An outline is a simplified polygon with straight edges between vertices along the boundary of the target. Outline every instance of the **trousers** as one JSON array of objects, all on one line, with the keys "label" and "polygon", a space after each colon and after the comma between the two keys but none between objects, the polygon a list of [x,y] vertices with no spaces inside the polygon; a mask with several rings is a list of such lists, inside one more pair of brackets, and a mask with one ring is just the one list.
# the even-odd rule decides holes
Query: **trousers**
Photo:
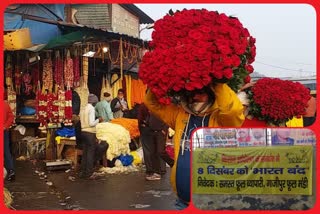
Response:
[{"label": "trousers", "polygon": [[168,162],[172,161],[172,165],[173,165],[173,161],[170,157],[165,150],[166,138],[166,136],[160,131],[156,131],[156,132],[152,130],[148,127],[145,127],[140,129],[141,135],[141,141],[143,150],[144,160],[146,167],[146,173],[149,174],[156,173],[160,174],[164,174],[166,171],[166,163],[168,160]]},{"label": "trousers", "polygon": [[4,130],[4,157],[5,167],[8,172],[11,170],[14,170],[14,166],[13,159],[10,148],[10,139],[9,132],[8,130]]},{"label": "trousers", "polygon": [[97,143],[96,138],[96,134],[94,133],[86,132],[82,132],[81,135],[81,139],[83,147],[83,151],[81,163],[81,171],[86,174],[88,175],[92,174],[94,170],[94,166],[95,162],[101,159],[106,152],[109,146],[107,142],[103,141],[99,144]]}]

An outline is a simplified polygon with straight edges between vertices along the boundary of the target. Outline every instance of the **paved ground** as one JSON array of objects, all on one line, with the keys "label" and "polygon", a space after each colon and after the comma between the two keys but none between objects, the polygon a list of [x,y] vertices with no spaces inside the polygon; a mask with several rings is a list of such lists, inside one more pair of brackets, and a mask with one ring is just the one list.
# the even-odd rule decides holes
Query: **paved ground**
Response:
[{"label": "paved ground", "polygon": [[[88,180],[78,179],[75,175],[73,171],[66,173],[64,170],[58,171],[47,172],[40,168],[39,164],[28,161],[16,161],[16,182],[6,182],[5,186],[14,196],[12,207],[18,210],[118,210],[139,210],[143,209],[152,210],[174,210],[175,195],[171,190],[169,182],[169,168],[167,173],[161,181],[146,181],[143,170],[143,168],[137,172],[131,172],[127,174],[108,174],[103,176],[96,180]],[[40,176],[34,171],[45,172],[45,175]],[[40,179],[40,177],[44,178],[46,174],[47,178]]]}]

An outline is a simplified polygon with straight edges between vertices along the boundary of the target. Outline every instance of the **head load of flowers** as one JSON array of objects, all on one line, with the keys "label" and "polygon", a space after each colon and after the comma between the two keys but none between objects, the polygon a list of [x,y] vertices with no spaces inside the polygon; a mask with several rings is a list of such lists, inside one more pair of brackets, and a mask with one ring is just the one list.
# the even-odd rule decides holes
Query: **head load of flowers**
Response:
[{"label": "head load of flowers", "polygon": [[248,113],[254,117],[260,120],[266,121],[270,125],[280,126],[285,124],[288,120],[293,118],[294,116],[299,117],[305,114],[306,109],[308,106],[308,101],[310,97],[309,89],[304,86],[300,83],[287,80],[283,80],[276,78],[262,78],[257,81],[251,88],[246,90],[247,95],[248,93],[249,105],[249,109]]},{"label": "head load of flowers", "polygon": [[161,19],[155,22],[150,44],[151,50],[145,54],[140,65],[139,72],[139,76],[157,97],[160,103],[169,104],[172,96],[184,94],[187,91],[192,91],[204,88],[215,82],[223,82],[228,84],[233,90],[237,91],[245,82],[249,82],[250,78],[249,74],[253,72],[252,64],[254,61],[256,53],[255,40],[237,18],[213,11],[209,11],[205,9],[198,10],[194,9],[188,10],[185,9],[174,13],[172,11]]}]

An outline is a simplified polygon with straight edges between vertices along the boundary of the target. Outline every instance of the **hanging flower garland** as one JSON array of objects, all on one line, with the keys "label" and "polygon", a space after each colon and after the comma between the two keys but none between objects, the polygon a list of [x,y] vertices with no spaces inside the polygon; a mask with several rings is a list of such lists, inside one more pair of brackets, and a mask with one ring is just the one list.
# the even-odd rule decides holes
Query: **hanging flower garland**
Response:
[{"label": "hanging flower garland", "polygon": [[250,90],[246,90],[249,100],[249,111],[248,113],[254,117],[267,122],[267,123],[272,125],[279,126],[284,124],[295,116],[299,117],[300,116],[304,115],[307,107],[307,103],[311,96],[307,88],[300,83],[287,80],[283,80],[275,78],[263,78],[258,80]]},{"label": "hanging flower garland", "polygon": [[63,83],[64,69],[63,60],[61,56],[60,55],[59,51],[57,51],[56,54],[55,59],[54,78],[56,86],[61,87],[59,88],[63,88]]},{"label": "hanging flower garland", "polygon": [[58,113],[59,109],[58,95],[55,93],[49,93],[47,96],[47,112],[48,118],[51,123],[58,123],[59,121],[59,117]]},{"label": "hanging flower garland", "polygon": [[[50,91],[52,90],[53,82],[53,74],[52,61],[50,55],[48,58],[43,60],[43,67],[42,84],[43,82],[42,92],[44,93],[46,89]],[[57,72],[56,70],[54,71]],[[54,74],[57,75],[56,73]]]},{"label": "hanging flower garland", "polygon": [[32,85],[32,75],[28,72],[26,73],[24,73],[22,78],[23,82],[24,89],[23,93],[26,95],[30,95],[32,91],[33,86]]},{"label": "hanging flower garland", "polygon": [[21,65],[17,63],[15,66],[15,70],[14,79],[16,92],[19,96],[21,92],[22,79],[22,76]]},{"label": "hanging flower garland", "polygon": [[36,110],[37,120],[38,120],[40,124],[39,129],[45,129],[47,125],[48,114],[47,113],[47,94],[42,92],[40,84],[40,82],[39,80],[36,95]]},{"label": "hanging flower garland", "polygon": [[73,86],[74,76],[73,61],[71,57],[70,58],[70,53],[68,49],[67,55],[65,59],[64,66],[64,81],[65,81],[64,83],[66,87],[71,87]]},{"label": "hanging flower garland", "polygon": [[154,30],[150,44],[152,51],[146,53],[143,58],[139,70],[139,76],[151,89],[161,103],[170,103],[170,96],[202,88],[209,85],[214,82],[226,82],[234,90],[238,90],[244,82],[248,75],[253,72],[252,64],[256,54],[255,40],[250,34],[248,30],[242,26],[239,20],[235,17],[229,17],[222,13],[215,12],[204,9],[200,10],[188,10],[184,9],[167,15],[154,23]]},{"label": "hanging flower garland", "polygon": [[73,59],[73,67],[74,83],[74,87],[79,87],[80,85],[80,61],[79,56],[75,56]]},{"label": "hanging flower garland", "polygon": [[84,84],[86,87],[88,83],[88,79],[89,65],[89,58],[87,57],[82,57],[82,71]]},{"label": "hanging flower garland", "polygon": [[64,125],[69,126],[73,125],[72,124],[72,92],[70,89],[65,92],[65,107],[64,112],[65,110],[64,115]]},{"label": "hanging flower garland", "polygon": [[[118,44],[114,43],[111,43],[110,46],[110,51],[108,51],[108,56],[111,62],[111,64],[114,64],[112,65],[119,63],[120,55],[120,45],[121,45],[119,41],[119,45],[117,49],[116,45]],[[115,60],[112,56],[113,54],[111,53],[115,53],[114,50],[118,50],[117,55],[116,53],[116,58]]]},{"label": "hanging flower garland", "polygon": [[65,98],[65,91],[61,90],[59,90],[58,93],[58,98],[59,108],[58,113],[59,119],[59,123],[62,123],[64,119],[65,113],[65,105],[66,107]]}]

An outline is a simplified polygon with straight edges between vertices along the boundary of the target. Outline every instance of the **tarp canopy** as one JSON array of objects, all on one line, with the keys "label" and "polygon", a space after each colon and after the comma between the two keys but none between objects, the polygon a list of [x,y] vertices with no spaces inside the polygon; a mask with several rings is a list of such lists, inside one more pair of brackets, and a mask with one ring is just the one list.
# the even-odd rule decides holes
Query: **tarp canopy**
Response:
[{"label": "tarp canopy", "polygon": [[15,14],[10,14],[10,12],[15,12],[28,15],[32,15],[48,19],[54,20],[58,20],[63,21],[64,19],[64,4],[45,4],[47,5],[39,4],[21,4],[17,5],[11,5],[6,8],[4,15],[4,30],[8,30],[26,28],[30,29],[31,38],[33,44],[45,44],[53,38],[62,34],[58,26],[56,25],[25,19],[21,15]]},{"label": "tarp canopy", "polygon": [[87,32],[81,31],[78,31],[59,36],[49,41],[45,47],[43,48],[46,49],[50,49],[62,47],[69,46],[77,42],[81,42],[89,39],[92,38],[91,34]]},{"label": "tarp canopy", "polygon": [[120,38],[123,38],[124,40],[140,46],[148,47],[148,43],[138,38],[135,38],[127,35],[111,32],[106,31],[98,29],[90,28],[85,26],[81,27],[69,27],[63,26],[64,28],[68,28],[68,30],[65,30],[66,34],[57,37],[49,41],[47,45],[43,48],[46,49],[52,49],[62,47],[69,46],[77,42],[81,42],[83,43],[89,41],[95,42],[93,41],[99,42],[115,40],[120,40]]}]

